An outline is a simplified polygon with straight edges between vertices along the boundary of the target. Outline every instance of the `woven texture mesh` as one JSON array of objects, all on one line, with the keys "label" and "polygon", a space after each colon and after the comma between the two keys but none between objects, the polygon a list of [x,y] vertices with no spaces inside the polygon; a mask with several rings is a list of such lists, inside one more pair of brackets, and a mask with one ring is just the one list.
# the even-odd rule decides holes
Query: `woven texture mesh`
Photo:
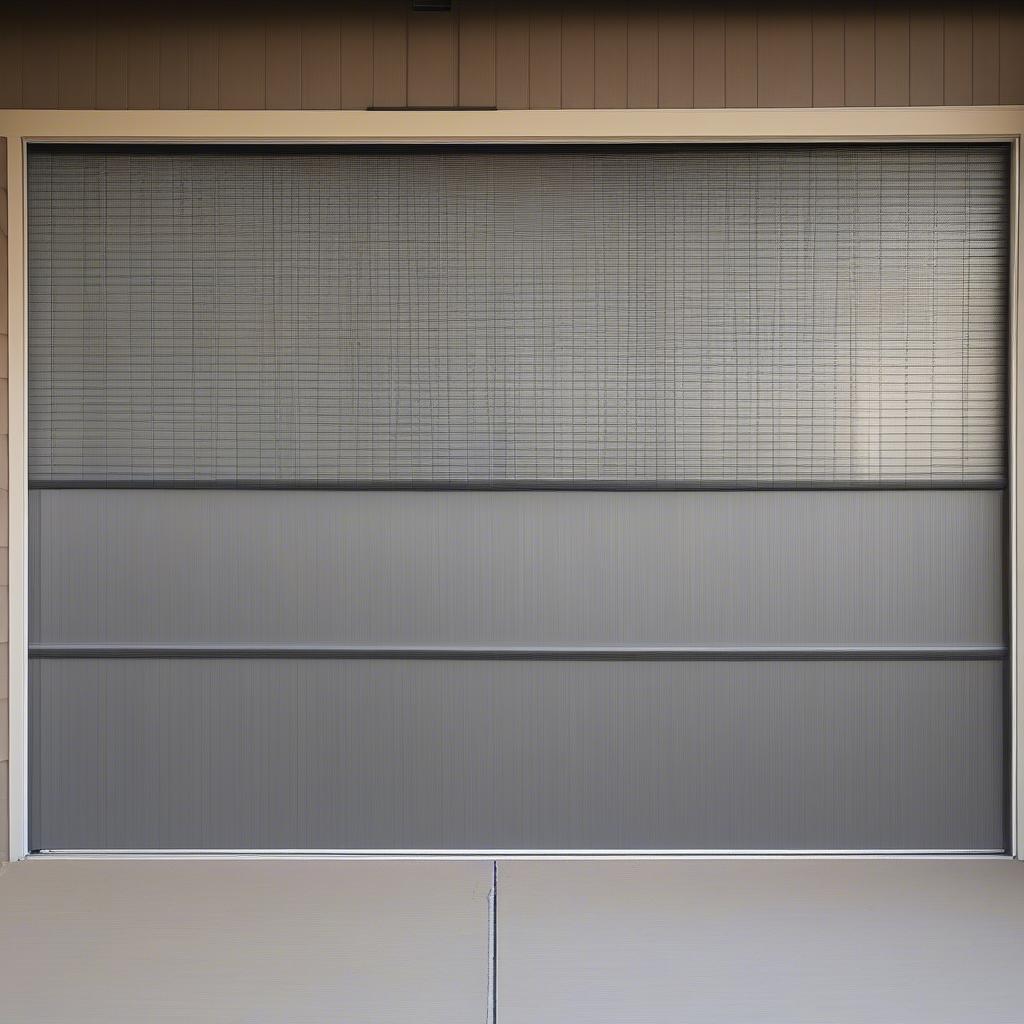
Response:
[{"label": "woven texture mesh", "polygon": [[1005,477],[1008,161],[1006,147],[977,145],[781,146],[579,150],[227,152],[34,149],[29,156],[30,477],[37,483],[410,484],[688,486],[810,484],[993,485]]}]

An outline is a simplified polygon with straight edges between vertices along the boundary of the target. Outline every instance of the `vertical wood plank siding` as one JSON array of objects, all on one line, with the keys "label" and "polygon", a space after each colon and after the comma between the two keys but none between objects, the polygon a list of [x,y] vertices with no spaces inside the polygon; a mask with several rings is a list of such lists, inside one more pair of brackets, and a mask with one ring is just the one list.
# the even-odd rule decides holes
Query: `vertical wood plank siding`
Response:
[{"label": "vertical wood plank siding", "polygon": [[499,108],[512,109],[525,109],[529,107],[529,19],[519,11],[501,8],[495,11],[495,58],[496,104]]},{"label": "vertical wood plank siding", "polygon": [[300,3],[287,7],[194,6],[181,13],[155,13],[145,6],[79,6],[65,14],[24,12],[4,15],[0,47],[0,107],[286,109],[357,109],[373,106],[497,106],[501,108],[682,107],[1024,103],[1024,5],[1012,3],[865,5],[829,8],[806,4],[514,4],[497,0],[460,0],[452,13],[414,13],[406,0],[329,4]]},{"label": "vertical wood plank siding", "polygon": [[[161,109],[186,109],[189,101],[189,74],[188,70],[189,38],[188,26],[178,23],[170,23],[164,26],[160,34],[160,80],[159,93]],[[119,33],[123,35],[123,30],[105,22],[100,25],[99,32]],[[102,59],[98,54],[98,70],[102,71]],[[271,64],[268,60],[268,76],[270,72]]]},{"label": "vertical wood plank siding", "polygon": [[[532,109],[556,109],[562,106],[561,72],[562,44],[562,22],[560,13],[557,9],[551,10],[544,9],[532,12],[529,16],[529,104]],[[413,18],[414,22],[423,20]]]},{"label": "vertical wood plank siding", "polygon": [[748,8],[728,10],[725,20],[725,103],[726,107],[749,108],[758,106],[757,89],[758,83],[757,79],[759,62],[757,22],[756,12]]},{"label": "vertical wood plank siding", "polygon": [[372,52],[373,29],[372,16],[368,7],[346,9],[341,32],[341,66],[342,108],[347,109],[365,109],[371,105],[373,92],[372,71],[373,67]]},{"label": "vertical wood plank siding", "polygon": [[131,109],[151,109],[160,103],[159,89],[160,49],[159,26],[147,18],[132,26],[129,31],[127,73],[127,106]]},{"label": "vertical wood plank siding", "polygon": [[845,19],[841,10],[826,11],[813,14],[812,29],[811,69],[812,83],[812,100],[814,106],[842,106],[846,103],[845,80],[846,45],[845,36]]},{"label": "vertical wood plank siding", "polygon": [[896,4],[880,8],[875,14],[875,103],[880,106],[904,106],[909,103],[910,89],[910,22],[908,8]]},{"label": "vertical wood plank siding", "polygon": [[[454,16],[446,13],[434,16],[411,18],[408,23],[407,52],[407,76],[408,104],[415,106],[452,106],[458,104],[458,23]],[[343,56],[342,64],[343,74],[346,63]],[[342,27],[344,34],[348,24]]]},{"label": "vertical wood plank siding", "polygon": [[659,52],[658,58],[659,92],[659,105],[671,108],[686,108],[694,106],[694,17],[692,12],[673,8],[659,12],[658,36]]},{"label": "vertical wood plank siding", "polygon": [[[201,109],[362,109],[373,106],[462,106],[503,108],[774,107],[1024,103],[1024,6],[1015,2],[849,5],[715,3],[513,3],[500,0],[457,0],[453,13],[414,13],[406,0],[327,4],[296,0],[294,4],[239,7],[211,2],[161,10],[145,4],[33,5],[0,16],[0,108]],[[7,530],[0,525],[0,860],[7,854]],[[4,140],[0,138],[0,346],[7,349],[7,207]],[[7,387],[0,391],[0,524],[7,522]]]},{"label": "vertical wood plank siding", "polygon": [[595,107],[595,20],[592,10],[571,10],[564,12],[562,19],[562,33],[561,37],[562,107],[569,109]]},{"label": "vertical wood plank siding", "polygon": [[942,12],[930,10],[912,13],[910,21],[909,42],[910,86],[910,101],[912,105],[942,105],[944,101],[945,52],[944,43],[944,20]]},{"label": "vertical wood plank siding", "polygon": [[652,8],[630,13],[627,28],[627,103],[631,108],[651,108],[660,106],[659,80],[658,11]]},{"label": "vertical wood plank siding", "polygon": [[814,94],[814,25],[811,13],[793,13],[788,11],[776,16],[761,14],[756,24],[757,44],[757,105],[780,107],[807,107],[815,105]]},{"label": "vertical wood plank siding", "polygon": [[399,0],[379,0],[373,7],[371,48],[372,105],[379,107],[395,107],[404,106],[413,102],[409,97],[408,82],[409,33],[407,11],[409,6]]},{"label": "vertical wood plank siding", "polygon": [[266,104],[268,109],[280,109],[289,110],[300,109],[302,104],[301,53],[301,26],[297,21],[280,14],[268,18],[266,41]]},{"label": "vertical wood plank siding", "polygon": [[628,104],[628,30],[629,18],[627,14],[617,10],[598,11],[595,23],[595,105],[599,108],[625,108]]},{"label": "vertical wood plank siding", "polygon": [[459,9],[457,22],[458,72],[458,101],[460,105],[472,107],[487,107],[496,105],[496,38],[494,14],[490,3],[485,0],[464,0]]},{"label": "vertical wood plank siding", "polygon": [[693,33],[693,104],[699,108],[717,108],[726,106],[725,72],[726,60],[725,33],[725,16],[720,8],[709,4],[695,11]]},{"label": "vertical wood plank siding", "polygon": [[301,21],[298,54],[300,81],[300,100],[302,109],[339,109],[341,104],[341,24],[339,16],[335,13],[317,11],[302,17]]}]

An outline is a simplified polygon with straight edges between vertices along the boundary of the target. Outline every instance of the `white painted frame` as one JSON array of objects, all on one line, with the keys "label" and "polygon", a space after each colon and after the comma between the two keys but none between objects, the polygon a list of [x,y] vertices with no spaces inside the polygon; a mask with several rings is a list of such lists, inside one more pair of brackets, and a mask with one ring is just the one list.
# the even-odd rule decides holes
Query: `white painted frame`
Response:
[{"label": "white painted frame", "polygon": [[[27,356],[25,148],[29,142],[426,143],[615,143],[795,141],[1007,141],[1014,147],[1011,191],[1009,463],[1011,588],[1010,592],[1011,698],[1011,856],[1024,860],[1024,695],[1019,680],[1024,663],[1020,653],[1022,573],[1019,554],[1024,479],[1017,456],[1024,442],[1017,397],[1024,386],[1024,361],[1017,350],[1024,292],[1024,262],[1019,257],[1024,205],[1021,200],[1021,142],[1024,135],[1024,106],[978,106],[964,107],[663,110],[401,111],[110,111],[21,110],[0,111],[0,136],[7,136],[9,349],[8,354],[9,418],[9,850],[12,861],[28,856],[28,718]],[[449,851],[409,853],[395,851],[389,856],[491,856],[490,852],[473,853]],[[285,850],[280,856],[303,856]],[[615,853],[618,859],[637,855]]]}]

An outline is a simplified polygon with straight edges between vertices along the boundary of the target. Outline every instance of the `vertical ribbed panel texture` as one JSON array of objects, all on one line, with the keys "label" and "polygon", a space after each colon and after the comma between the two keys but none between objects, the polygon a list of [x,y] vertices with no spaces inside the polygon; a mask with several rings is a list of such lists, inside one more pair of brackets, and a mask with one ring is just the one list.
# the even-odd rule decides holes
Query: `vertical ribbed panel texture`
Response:
[{"label": "vertical ribbed panel texture", "polygon": [[584,150],[385,152],[247,152],[33,150],[29,162],[30,296],[30,474],[36,482],[259,484],[588,484],[683,486],[811,484],[1000,484],[1004,478],[1008,153],[1003,145],[787,145]]},{"label": "vertical ribbed panel texture", "polygon": [[444,492],[137,490],[75,488],[38,490],[31,495],[30,644],[263,644],[272,643],[592,645],[1000,645],[1004,640],[1005,495],[997,490],[754,492]]},{"label": "vertical ribbed panel texture", "polygon": [[37,848],[579,849],[815,849],[994,850],[1003,848],[1002,667],[998,662],[592,662],[300,661],[285,659],[41,660],[31,666],[32,847]]}]

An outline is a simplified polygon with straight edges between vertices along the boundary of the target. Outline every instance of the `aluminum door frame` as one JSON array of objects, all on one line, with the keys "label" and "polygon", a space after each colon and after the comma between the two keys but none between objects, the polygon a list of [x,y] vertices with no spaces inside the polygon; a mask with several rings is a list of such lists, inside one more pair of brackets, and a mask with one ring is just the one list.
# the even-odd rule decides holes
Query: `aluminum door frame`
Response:
[{"label": "aluminum door frame", "polygon": [[[1024,744],[1020,654],[1017,639],[1021,625],[1019,536],[1021,532],[1021,474],[1016,453],[1024,438],[1016,404],[1024,382],[1017,346],[1024,284],[1024,267],[1018,256],[1022,225],[1020,155],[1024,126],[1024,106],[954,107],[826,108],[693,110],[371,111],[157,111],[9,110],[0,112],[0,134],[7,142],[8,235],[9,563],[8,614],[9,664],[9,859],[28,857],[28,553],[26,148],[29,143],[191,143],[195,144],[468,143],[639,143],[984,141],[1011,143],[1009,298],[1008,480],[1010,573],[1009,604],[1010,856],[1024,860]],[[490,858],[490,854],[443,851],[415,855],[396,852],[396,856],[476,856]],[[159,856],[189,856],[186,850]],[[766,854],[721,854],[759,858]],[[295,856],[286,851],[263,856]],[[254,856],[240,852],[220,856]],[[121,852],[97,856],[126,856]]]}]

